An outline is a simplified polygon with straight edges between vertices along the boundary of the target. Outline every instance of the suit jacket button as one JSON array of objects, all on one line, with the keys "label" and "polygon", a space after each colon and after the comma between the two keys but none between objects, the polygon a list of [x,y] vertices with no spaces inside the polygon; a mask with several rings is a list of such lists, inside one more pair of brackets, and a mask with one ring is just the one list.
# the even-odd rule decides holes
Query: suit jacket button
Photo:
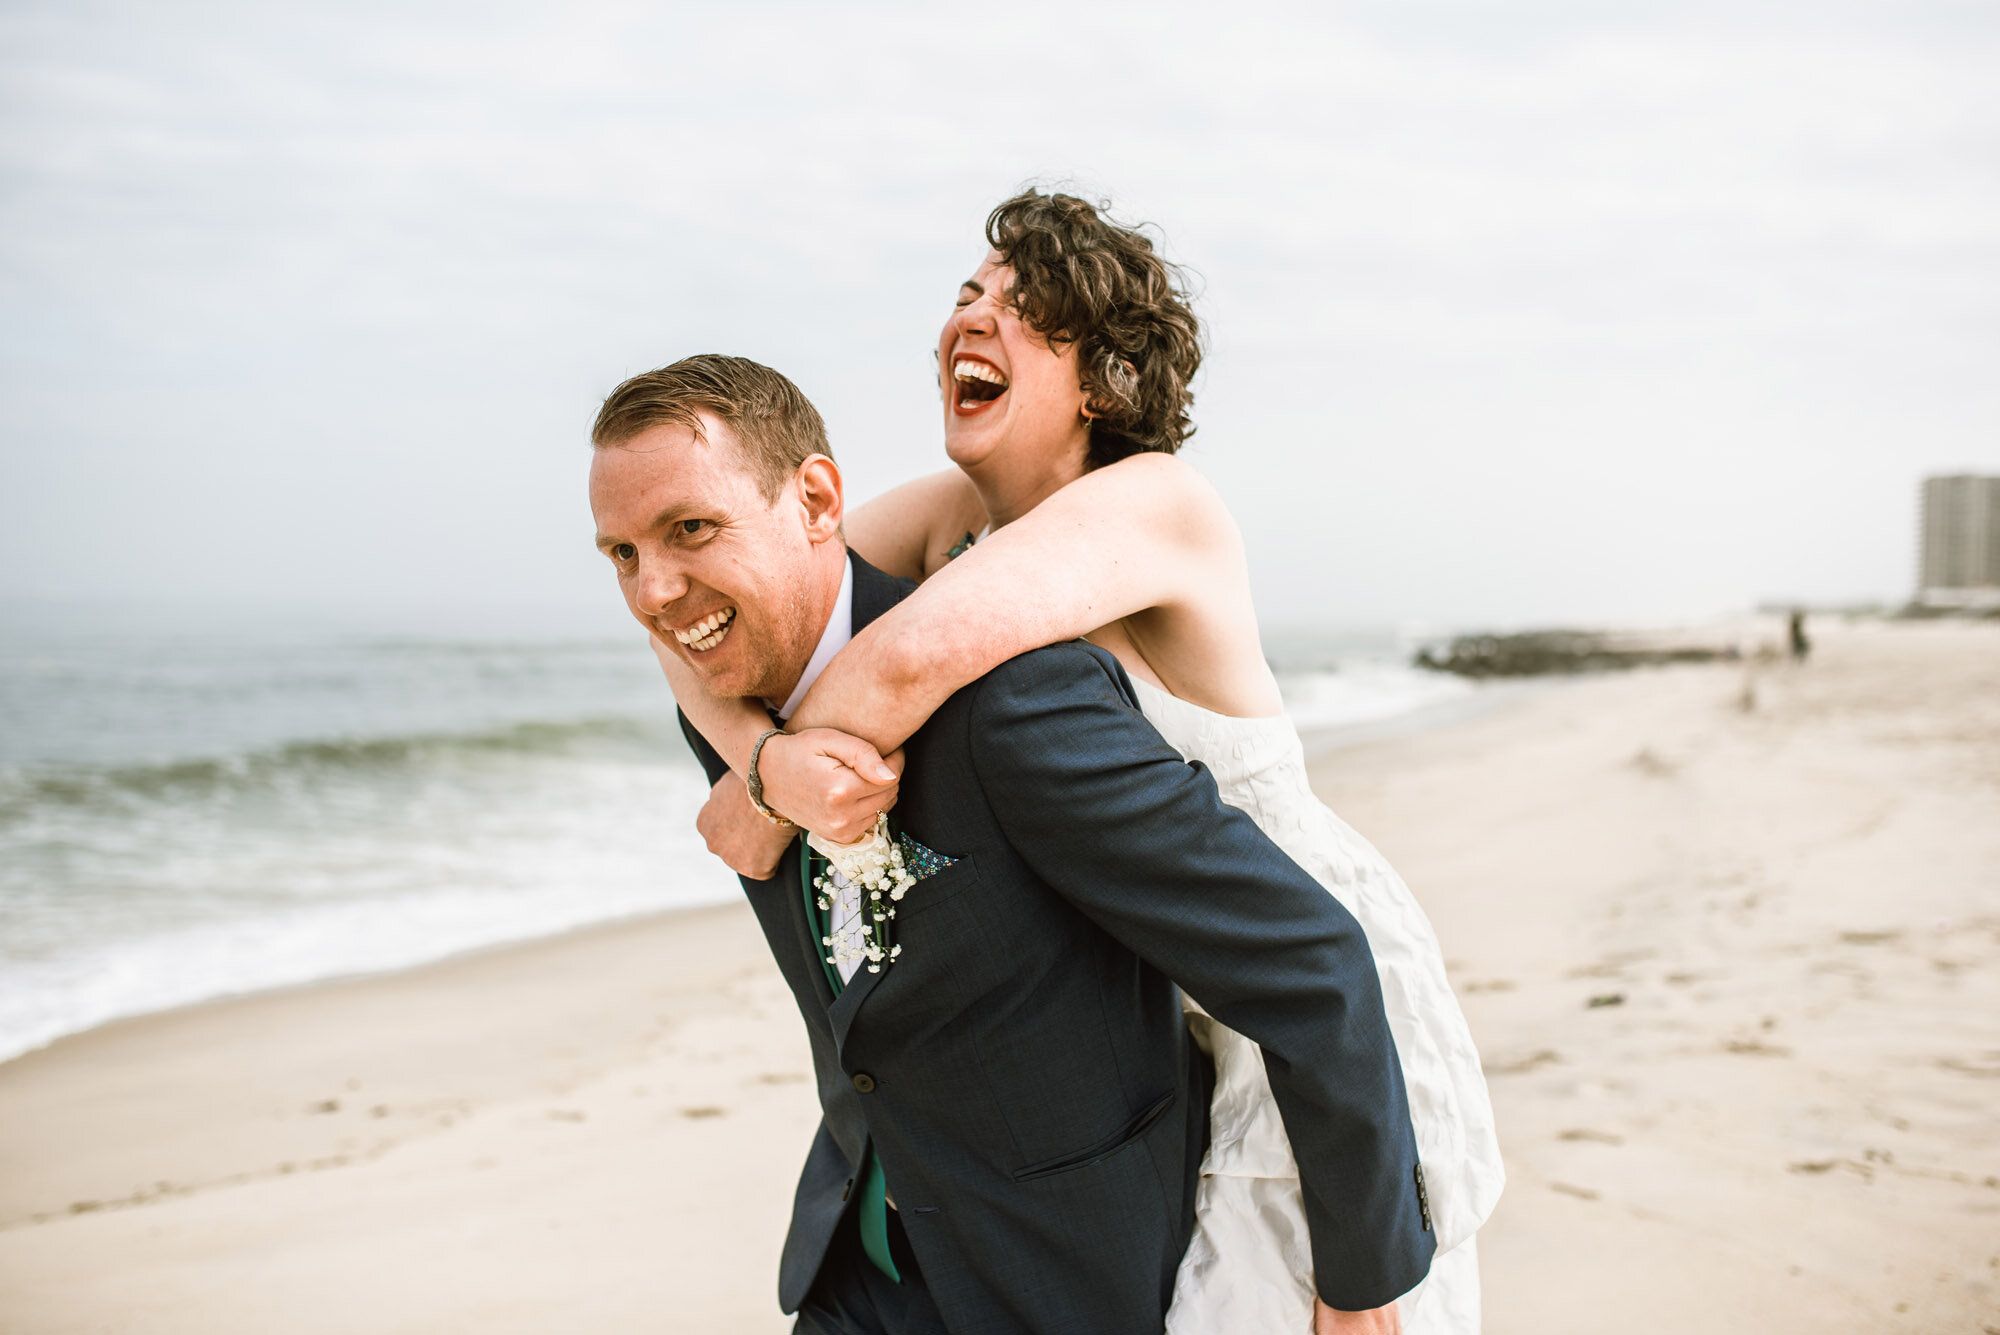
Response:
[{"label": "suit jacket button", "polygon": [[876,1088],[876,1083],[873,1077],[864,1071],[852,1075],[852,1084],[855,1090],[863,1094],[871,1093]]}]

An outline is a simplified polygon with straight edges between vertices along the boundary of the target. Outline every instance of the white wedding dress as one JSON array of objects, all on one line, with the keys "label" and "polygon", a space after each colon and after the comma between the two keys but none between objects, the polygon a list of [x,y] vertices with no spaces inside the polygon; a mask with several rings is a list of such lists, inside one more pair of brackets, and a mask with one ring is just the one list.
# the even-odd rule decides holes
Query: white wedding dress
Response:
[{"label": "white wedding dress", "polygon": [[[1301,741],[1289,718],[1234,718],[1202,709],[1134,678],[1144,714],[1170,744],[1211,771],[1224,801],[1241,810],[1358,919],[1373,951],[1404,1076],[1439,1249],[1426,1281],[1400,1302],[1405,1335],[1476,1335],[1480,1325],[1479,1281],[1473,1237],[1500,1195],[1504,1178],[1491,1108],[1477,1051],[1447,978],[1434,930],[1410,891],[1380,853],[1322,804],[1309,788]],[[1216,1064],[1209,1147],[1201,1167],[1195,1232],[1178,1275],[1166,1335],[1302,1335],[1312,1329],[1311,1254],[1297,1170],[1257,1045],[1216,1022],[1187,999],[1188,1024]]]}]

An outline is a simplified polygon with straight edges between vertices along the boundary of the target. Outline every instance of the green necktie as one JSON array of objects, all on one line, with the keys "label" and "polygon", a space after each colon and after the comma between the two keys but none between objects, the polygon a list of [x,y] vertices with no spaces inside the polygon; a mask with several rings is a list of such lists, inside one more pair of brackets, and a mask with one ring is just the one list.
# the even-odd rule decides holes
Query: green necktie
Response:
[{"label": "green necktie", "polygon": [[[893,1281],[900,1283],[900,1274],[891,1256],[887,1228],[886,1178],[871,1142],[861,1176],[857,1219],[864,1251],[874,1265]],[[827,957],[824,940],[831,935],[831,910],[820,910],[813,885],[817,869],[830,867],[826,860],[813,850],[802,834],[800,838],[801,883],[808,920],[813,928],[814,942],[834,997],[840,997],[845,985],[838,969]]]}]

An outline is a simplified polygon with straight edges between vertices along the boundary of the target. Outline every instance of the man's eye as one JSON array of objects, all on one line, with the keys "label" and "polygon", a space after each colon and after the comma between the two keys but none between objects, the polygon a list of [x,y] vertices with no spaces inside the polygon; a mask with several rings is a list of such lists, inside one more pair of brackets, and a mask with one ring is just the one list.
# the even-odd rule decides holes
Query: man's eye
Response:
[{"label": "man's eye", "polygon": [[685,519],[679,522],[680,531],[685,535],[692,536],[700,532],[707,522],[701,519]]},{"label": "man's eye", "polygon": [[634,545],[627,543],[619,543],[612,549],[615,559],[622,562],[629,561],[635,558],[637,553]]}]

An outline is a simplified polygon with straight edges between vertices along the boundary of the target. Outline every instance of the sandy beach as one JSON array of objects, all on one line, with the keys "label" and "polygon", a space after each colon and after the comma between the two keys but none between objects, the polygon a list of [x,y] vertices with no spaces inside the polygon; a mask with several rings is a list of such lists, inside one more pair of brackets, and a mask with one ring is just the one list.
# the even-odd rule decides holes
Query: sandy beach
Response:
[{"label": "sandy beach", "polygon": [[[1823,624],[1810,664],[1663,667],[1538,687],[1473,720],[1325,751],[1314,764],[1319,793],[1398,864],[1432,915],[1489,1070],[1510,1172],[1509,1191],[1481,1240],[1489,1332],[2000,1332],[2000,625]],[[12,1333],[786,1331],[772,1295],[792,1183],[817,1118],[801,1026],[746,909],[730,906],[618,924],[396,974],[245,997],[109,1025],[0,1066],[0,1328]]]}]

